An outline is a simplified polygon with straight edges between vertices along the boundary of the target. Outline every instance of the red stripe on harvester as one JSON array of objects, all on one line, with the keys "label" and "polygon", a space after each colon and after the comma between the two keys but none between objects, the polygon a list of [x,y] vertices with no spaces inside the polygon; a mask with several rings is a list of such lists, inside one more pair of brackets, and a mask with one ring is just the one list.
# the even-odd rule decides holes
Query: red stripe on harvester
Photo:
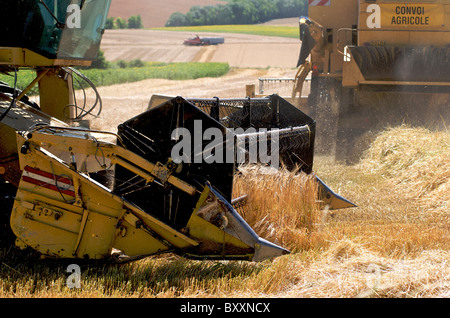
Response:
[{"label": "red stripe on harvester", "polygon": [[62,177],[60,177],[51,173],[46,172],[39,169],[34,168],[27,166],[25,167],[25,171],[43,176],[44,177],[49,178],[55,180],[55,179],[59,182],[67,184],[72,185],[72,180],[68,178]]},{"label": "red stripe on harvester", "polygon": [[309,0],[309,5],[317,6],[321,6],[330,5],[331,0]]},{"label": "red stripe on harvester", "polygon": [[73,197],[75,197],[75,193],[74,191],[61,189],[52,184],[47,183],[43,181],[37,180],[26,176],[22,176],[22,180],[26,182],[50,189],[56,191],[60,192],[64,194],[69,195]]}]

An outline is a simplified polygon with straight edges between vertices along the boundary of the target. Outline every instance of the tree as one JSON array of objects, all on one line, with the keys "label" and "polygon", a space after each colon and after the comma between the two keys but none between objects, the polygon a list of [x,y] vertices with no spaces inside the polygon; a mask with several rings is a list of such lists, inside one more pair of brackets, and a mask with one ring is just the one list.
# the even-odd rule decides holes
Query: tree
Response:
[{"label": "tree", "polygon": [[293,15],[294,12],[296,18],[297,16],[308,15],[308,4],[306,0],[305,1],[291,0],[284,0],[282,1],[278,1],[276,4],[278,8],[278,14],[276,18],[280,18],[289,17],[289,15]]},{"label": "tree", "polygon": [[105,23],[105,29],[111,29],[115,28],[115,19],[114,17],[111,17],[107,18],[107,19]]},{"label": "tree", "polygon": [[179,12],[172,14],[165,26],[184,26],[207,25],[242,24],[250,24],[263,23],[272,19],[281,18],[300,17],[298,16],[307,15],[308,7],[308,2],[305,0],[228,0],[227,4],[220,4],[216,6],[208,6],[204,7],[194,6],[184,15]]},{"label": "tree", "polygon": [[102,69],[106,69],[109,67],[109,63],[107,62],[103,51],[99,49],[97,59],[93,61],[92,60],[91,66],[87,67],[90,68]]},{"label": "tree", "polygon": [[259,23],[262,23],[270,20],[275,18],[276,17],[278,12],[278,8],[276,2],[278,1],[268,0],[253,0],[254,3],[256,8],[257,8],[258,12]]},{"label": "tree", "polygon": [[186,15],[186,16],[190,23],[190,25],[196,26],[201,25],[205,25],[206,20],[207,8],[198,6],[193,6]]},{"label": "tree", "polygon": [[127,21],[119,17],[115,20],[117,28],[121,29],[125,29],[129,26],[128,25]]},{"label": "tree", "polygon": [[128,28],[131,29],[137,29],[142,28],[144,27],[142,21],[142,19],[140,15],[136,15],[138,16],[131,16],[128,20]]},{"label": "tree", "polygon": [[217,16],[216,14],[215,23],[213,24],[221,25],[234,24],[235,18],[235,17],[231,8],[229,5],[217,5],[216,8]]},{"label": "tree", "polygon": [[169,27],[183,26],[188,25],[186,16],[182,13],[178,12],[176,12],[172,14],[169,19],[164,26]]},{"label": "tree", "polygon": [[252,24],[259,23],[260,21],[258,16],[257,7],[253,1],[234,0],[230,3],[234,16],[236,17],[235,24]]}]

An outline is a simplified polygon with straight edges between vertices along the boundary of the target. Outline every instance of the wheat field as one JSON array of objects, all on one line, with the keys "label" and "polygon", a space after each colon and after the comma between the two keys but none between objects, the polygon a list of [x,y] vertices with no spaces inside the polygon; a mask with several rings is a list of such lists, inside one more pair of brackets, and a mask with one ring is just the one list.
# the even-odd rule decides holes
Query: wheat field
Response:
[{"label": "wheat field", "polygon": [[95,264],[91,263],[81,264],[81,288],[69,289],[67,283],[66,263],[60,261],[40,260],[28,255],[23,255],[12,248],[1,248],[0,281],[0,297],[58,297],[102,298],[107,297],[130,298],[334,298],[374,297],[387,298],[437,298],[450,296],[450,247],[448,206],[450,197],[450,134],[446,132],[431,132],[422,128],[398,127],[387,130],[379,135],[360,162],[352,166],[343,166],[323,157],[316,158],[315,172],[334,190],[357,204],[357,208],[334,211],[320,210],[315,201],[317,188],[313,177],[282,171],[275,175],[255,167],[243,167],[234,184],[234,196],[248,194],[249,200],[243,216],[259,235],[291,250],[292,254],[259,263],[236,261],[192,261],[170,254],[152,257],[122,265]]}]

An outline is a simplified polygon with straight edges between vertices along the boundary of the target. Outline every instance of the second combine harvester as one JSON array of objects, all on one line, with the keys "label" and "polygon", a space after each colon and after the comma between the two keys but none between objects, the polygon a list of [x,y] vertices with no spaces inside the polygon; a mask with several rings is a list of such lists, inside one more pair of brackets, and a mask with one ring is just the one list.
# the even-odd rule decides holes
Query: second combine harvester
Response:
[{"label": "second combine harvester", "polygon": [[[430,128],[444,128],[450,117],[450,0],[391,1],[383,0],[336,0],[320,1],[310,0],[308,18],[300,18],[300,36],[302,43],[297,76],[292,95],[306,112],[316,119],[318,132],[316,150],[323,153],[333,150],[336,158],[350,162],[357,160],[376,132],[387,127],[399,125],[403,123]],[[306,77],[311,72],[311,90],[307,100],[297,98]]]}]

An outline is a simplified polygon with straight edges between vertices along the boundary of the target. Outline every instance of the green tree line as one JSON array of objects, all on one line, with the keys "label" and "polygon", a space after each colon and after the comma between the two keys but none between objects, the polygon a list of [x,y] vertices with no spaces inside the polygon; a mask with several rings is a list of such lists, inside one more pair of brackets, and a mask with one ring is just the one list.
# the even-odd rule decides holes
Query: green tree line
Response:
[{"label": "green tree line", "polygon": [[132,16],[127,20],[124,19],[120,17],[111,17],[107,18],[107,20],[105,24],[105,29],[136,29],[143,28],[143,24],[142,19],[140,15],[135,15],[137,16]]},{"label": "green tree line", "polygon": [[307,14],[308,7],[307,0],[231,0],[227,3],[214,6],[194,6],[185,14],[178,12],[173,13],[166,23],[166,27],[185,26],[214,25],[251,24],[263,23],[273,19],[296,17]]}]

